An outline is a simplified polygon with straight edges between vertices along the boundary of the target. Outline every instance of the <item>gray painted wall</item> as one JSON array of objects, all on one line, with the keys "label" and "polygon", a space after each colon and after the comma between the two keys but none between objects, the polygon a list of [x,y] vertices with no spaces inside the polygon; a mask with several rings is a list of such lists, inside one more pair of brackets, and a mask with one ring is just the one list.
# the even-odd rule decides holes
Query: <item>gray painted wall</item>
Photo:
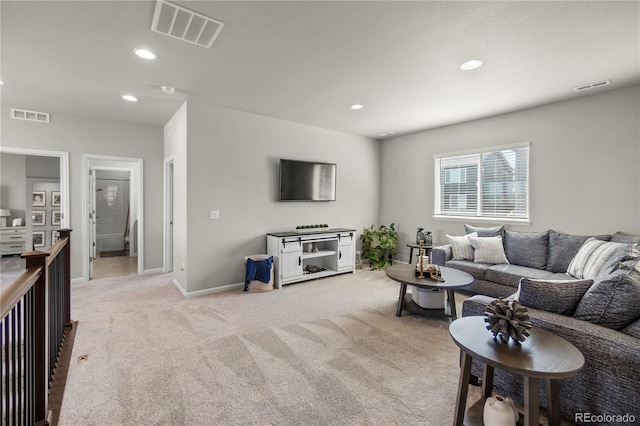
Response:
[{"label": "gray painted wall", "polygon": [[188,285],[186,270],[187,248],[187,227],[188,223],[187,214],[187,105],[186,101],[164,127],[165,143],[164,141],[165,159],[171,159],[174,164],[174,180],[173,213],[174,217],[173,226],[173,275],[175,280],[186,294]]},{"label": "gray painted wall", "polygon": [[432,155],[470,149],[530,141],[530,226],[508,226],[509,229],[521,231],[540,231],[549,229],[583,235],[610,233],[618,231],[640,234],[640,86],[634,86],[517,112],[386,140],[382,142],[381,222],[386,223],[395,222],[399,227],[403,261],[408,259],[408,251],[404,243],[415,238],[416,227],[421,226],[434,232],[434,242],[446,242],[445,234],[462,235],[464,222],[433,220],[434,167]]},{"label": "gray painted wall", "polygon": [[[360,231],[378,220],[379,196],[379,142],[367,138],[345,134],[200,103],[189,102],[187,121],[187,248],[186,271],[188,278],[187,292],[192,292],[244,281],[244,256],[266,252],[266,233],[294,229],[296,225],[326,223],[333,227],[352,227]],[[279,158],[334,162],[338,164],[337,179],[337,201],[322,203],[282,203],[277,200]],[[209,220],[209,210],[220,210],[220,220]]]},{"label": "gray painted wall", "polygon": [[32,178],[43,178],[60,179],[60,162],[59,158],[52,157],[32,156],[26,156],[26,176]]},{"label": "gray painted wall", "polygon": [[25,156],[21,155],[7,154],[0,155],[0,208],[6,209],[10,209],[12,216],[6,220],[8,226],[11,226],[13,218],[21,218],[24,225],[25,221],[27,185],[26,178],[26,161]]},{"label": "gray painted wall", "polygon": [[[163,193],[162,188],[163,142],[162,127],[142,125],[60,113],[54,113],[50,124],[36,123],[20,120],[3,119],[1,130],[1,142],[2,146],[70,152],[70,214],[72,233],[72,278],[82,278],[82,247],[85,232],[82,214],[82,154],[144,158],[145,247],[144,270],[162,268],[162,219]],[[9,107],[4,107],[1,112],[3,117],[9,117]]]}]

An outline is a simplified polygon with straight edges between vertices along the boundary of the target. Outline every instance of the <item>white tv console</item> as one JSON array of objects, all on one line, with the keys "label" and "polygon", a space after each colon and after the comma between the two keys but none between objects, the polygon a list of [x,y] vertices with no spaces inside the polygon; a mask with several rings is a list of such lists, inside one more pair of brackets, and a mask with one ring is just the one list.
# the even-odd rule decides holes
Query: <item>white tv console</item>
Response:
[{"label": "white tv console", "polygon": [[[275,287],[279,288],[283,285],[350,272],[353,273],[355,269],[355,230],[343,228],[332,228],[334,229],[311,230],[271,233],[267,233],[267,253],[273,256],[275,271]],[[323,271],[315,272],[308,272],[316,267],[323,268]]]}]

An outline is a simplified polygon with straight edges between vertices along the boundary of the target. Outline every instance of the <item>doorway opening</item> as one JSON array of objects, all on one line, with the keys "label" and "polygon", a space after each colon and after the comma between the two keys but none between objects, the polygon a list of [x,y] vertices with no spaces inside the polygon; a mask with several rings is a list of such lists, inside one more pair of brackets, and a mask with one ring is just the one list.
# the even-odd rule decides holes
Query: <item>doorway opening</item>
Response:
[{"label": "doorway opening", "polygon": [[[2,225],[19,231],[24,237],[20,244],[6,245],[3,237],[2,251],[0,251],[0,282],[10,282],[25,271],[25,261],[18,256],[22,253],[33,250],[46,250],[56,238],[57,230],[70,228],[70,218],[69,213],[71,200],[69,188],[69,152],[0,146],[0,156],[3,163],[0,193],[1,207],[9,216],[3,218]],[[33,176],[48,176],[49,178],[33,178]],[[34,227],[34,211],[37,220]],[[49,182],[56,186],[46,186]]]},{"label": "doorway opening", "polygon": [[98,156],[84,154],[83,158],[84,174],[84,219],[86,228],[84,250],[85,255],[84,270],[85,280],[120,276],[143,273],[144,246],[143,241],[143,189],[142,174],[143,160],[138,158]]}]

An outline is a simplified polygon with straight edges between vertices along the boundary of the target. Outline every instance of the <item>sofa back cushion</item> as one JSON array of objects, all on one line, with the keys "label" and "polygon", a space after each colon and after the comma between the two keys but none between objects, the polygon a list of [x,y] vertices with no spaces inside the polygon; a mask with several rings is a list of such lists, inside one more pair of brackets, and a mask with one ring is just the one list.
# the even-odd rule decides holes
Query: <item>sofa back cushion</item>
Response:
[{"label": "sofa back cushion", "polygon": [[506,257],[511,264],[519,265],[539,269],[545,269],[548,258],[548,251],[549,231],[541,232],[518,232],[505,230],[504,242]]},{"label": "sofa back cushion", "polygon": [[612,236],[611,241],[616,242],[628,243],[632,244],[636,244],[640,247],[640,235],[634,235],[621,232],[617,232]]},{"label": "sofa back cushion", "polygon": [[620,331],[625,334],[629,335],[638,339],[640,339],[640,319],[638,319],[621,330]]},{"label": "sofa back cushion", "polygon": [[[592,236],[583,236],[560,233],[550,230],[549,235],[548,262],[546,267],[547,271],[565,273],[571,261],[575,257],[581,246]],[[595,236],[595,238],[605,241],[609,241],[612,235],[602,235],[600,236]]]},{"label": "sofa back cushion", "polygon": [[494,227],[478,227],[471,225],[465,224],[464,226],[465,230],[465,234],[477,233],[477,237],[493,237],[498,236],[503,237],[504,230],[504,226],[502,225]]}]

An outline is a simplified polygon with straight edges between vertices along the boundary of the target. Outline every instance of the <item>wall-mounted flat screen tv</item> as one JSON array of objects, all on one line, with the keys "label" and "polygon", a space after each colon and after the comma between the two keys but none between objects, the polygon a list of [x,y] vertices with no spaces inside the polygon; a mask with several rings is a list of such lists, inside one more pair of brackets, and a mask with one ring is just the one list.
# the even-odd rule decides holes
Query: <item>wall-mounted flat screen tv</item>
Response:
[{"label": "wall-mounted flat screen tv", "polygon": [[279,169],[280,171],[280,201],[336,201],[336,187],[337,165],[332,163],[327,163],[280,159]]}]

